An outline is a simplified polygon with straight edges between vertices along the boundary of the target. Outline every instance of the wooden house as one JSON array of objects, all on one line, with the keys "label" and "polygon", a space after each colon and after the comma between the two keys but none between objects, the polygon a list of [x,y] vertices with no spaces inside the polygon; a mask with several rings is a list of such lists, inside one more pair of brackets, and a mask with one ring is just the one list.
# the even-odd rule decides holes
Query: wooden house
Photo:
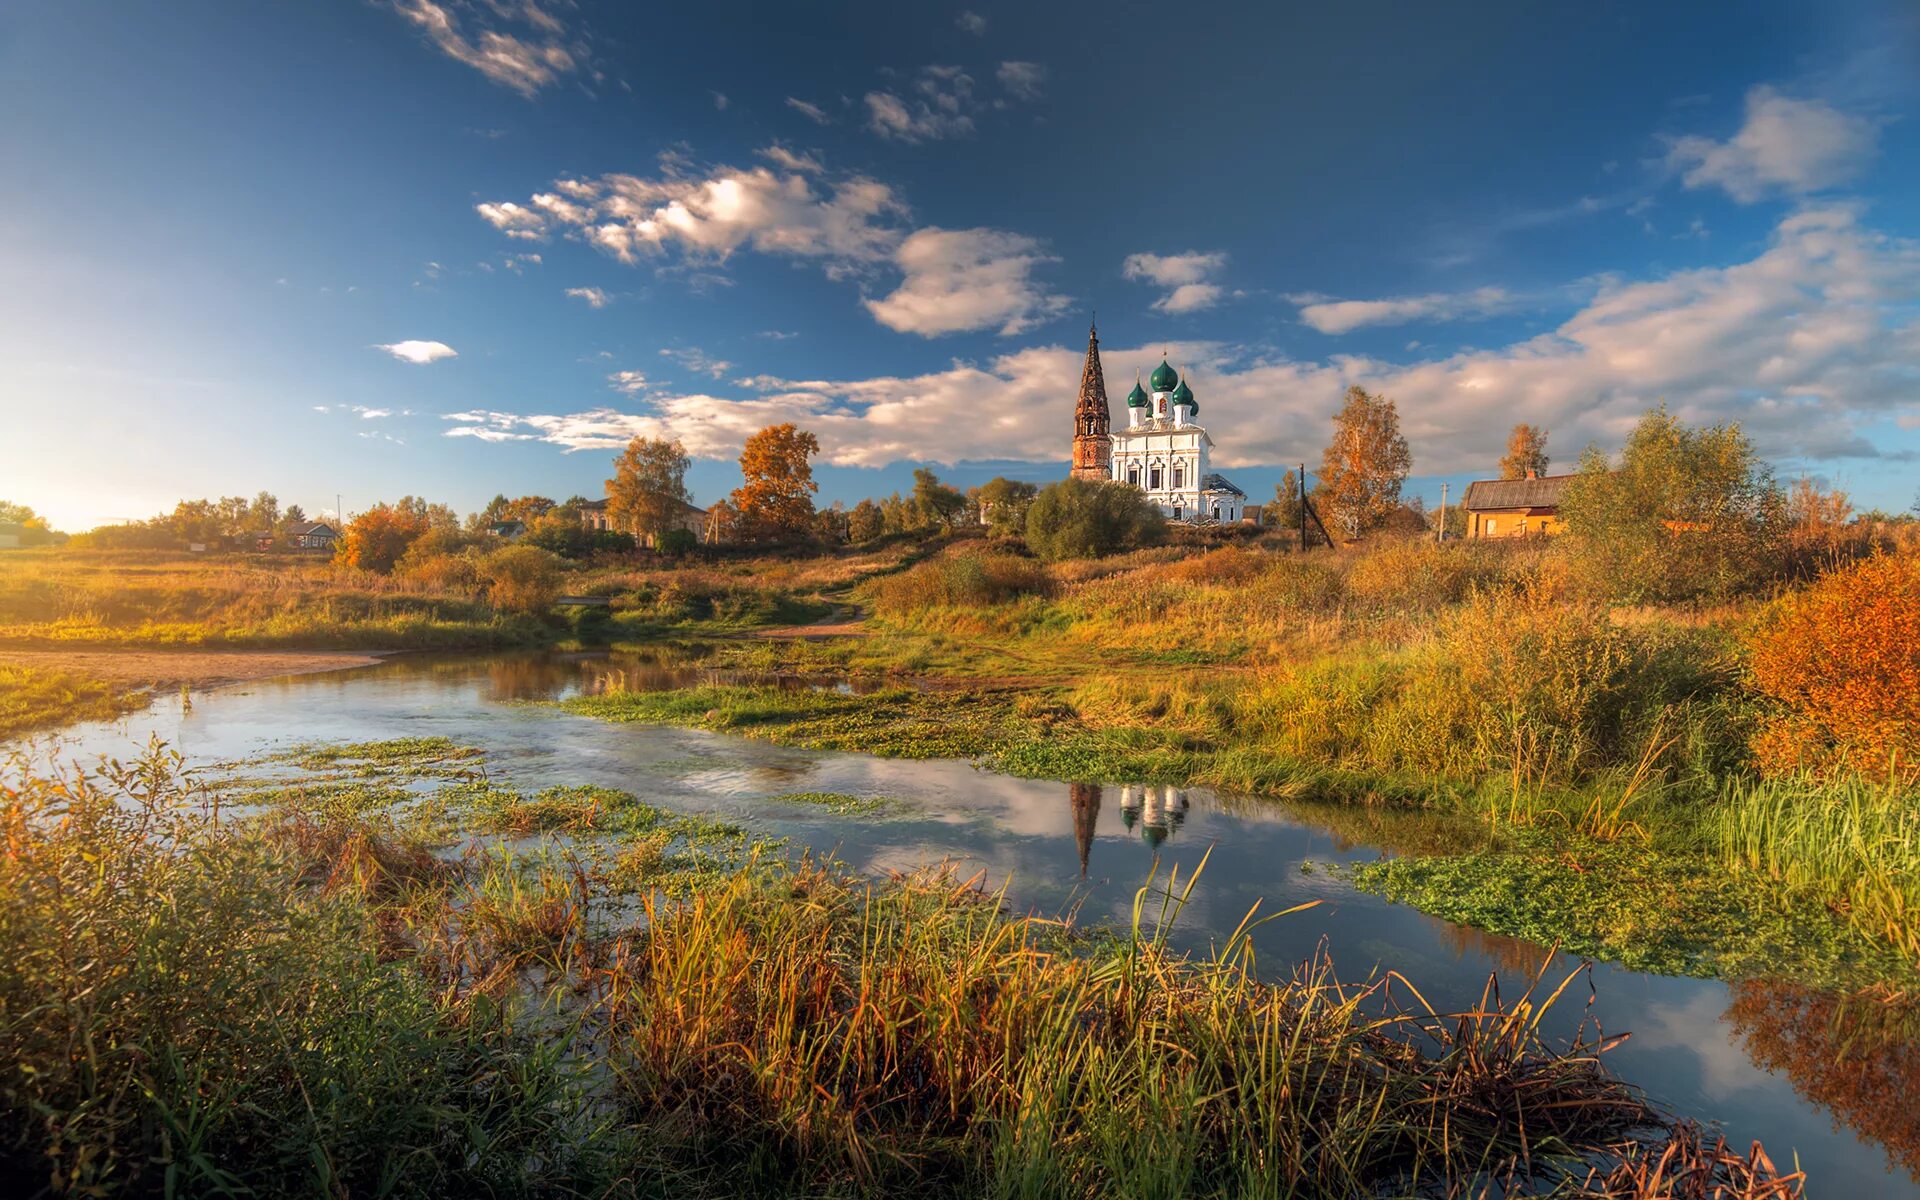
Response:
[{"label": "wooden house", "polygon": [[1466,490],[1462,505],[1467,515],[1467,537],[1472,538],[1501,538],[1556,534],[1561,531],[1560,505],[1573,474],[1542,476],[1529,472],[1525,479],[1473,481]]}]

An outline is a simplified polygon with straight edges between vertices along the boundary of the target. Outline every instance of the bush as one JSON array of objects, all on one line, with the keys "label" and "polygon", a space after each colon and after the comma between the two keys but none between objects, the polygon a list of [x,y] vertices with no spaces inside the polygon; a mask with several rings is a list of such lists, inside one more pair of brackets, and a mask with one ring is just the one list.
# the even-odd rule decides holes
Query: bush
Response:
[{"label": "bush", "polygon": [[559,594],[561,577],[558,559],[536,546],[517,544],[498,549],[481,561],[480,572],[489,582],[488,598],[493,607],[504,612],[538,614],[549,609]]},{"label": "bush", "polygon": [[698,546],[698,539],[692,531],[682,527],[675,527],[662,532],[656,539],[656,548],[659,553],[674,556],[683,556],[693,551]]},{"label": "bush", "polygon": [[336,547],[336,560],[351,567],[383,574],[390,572],[415,541],[428,532],[428,522],[425,516],[406,507],[381,503],[355,517],[347,526]]},{"label": "bush", "polygon": [[1152,543],[1163,535],[1166,523],[1160,509],[1135,487],[1115,482],[1068,479],[1046,486],[1033,501],[1026,514],[1026,542],[1039,556],[1051,560],[1100,557]]},{"label": "bush", "polygon": [[1803,591],[1780,599],[1749,641],[1754,685],[1778,707],[1755,740],[1756,756],[1767,769],[1853,770],[1873,774],[1893,771],[1910,778],[1920,774],[1920,559],[1880,555],[1831,573]]},{"label": "bush", "polygon": [[1567,488],[1561,511],[1565,526],[1564,546],[1592,594],[1634,601],[1733,595],[1779,573],[1786,515],[1785,497],[1737,425],[1690,430],[1660,408],[1647,413],[1630,436],[1617,469],[1598,450],[1588,449]]},{"label": "bush", "polygon": [[904,573],[879,580],[871,588],[875,610],[882,615],[894,615],[932,607],[985,607],[1000,604],[1024,595],[1047,594],[1052,583],[1044,568],[1029,559],[999,552],[964,552],[924,562]]}]

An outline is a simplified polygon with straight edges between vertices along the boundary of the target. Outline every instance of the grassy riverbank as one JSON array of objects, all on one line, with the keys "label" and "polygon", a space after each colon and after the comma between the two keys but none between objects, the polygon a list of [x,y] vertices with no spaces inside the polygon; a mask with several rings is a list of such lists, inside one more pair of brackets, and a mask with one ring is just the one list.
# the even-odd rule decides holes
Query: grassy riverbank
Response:
[{"label": "grassy riverbank", "polygon": [[[948,875],[874,884],[827,865],[743,857],[685,893],[656,889],[661,850],[699,840],[630,797],[593,788],[475,799],[458,747],[375,744],[311,759],[413,784],[379,800],[264,804],[250,816],[186,788],[177,763],[158,751],[126,770],[56,779],[14,764],[0,810],[8,851],[0,865],[0,1051],[0,1173],[33,1187],[91,1194],[677,1195],[1305,1195],[1468,1190],[1500,1182],[1516,1193],[1650,1196],[1656,1160],[1729,1185],[1728,1196],[1798,1195],[1798,1184],[1655,1110],[1603,1068],[1598,1045],[1549,1048],[1534,1033],[1561,980],[1545,978],[1525,1000],[1459,1017],[1427,1012],[1401,984],[1343,988],[1323,961],[1270,985],[1251,974],[1252,924],[1204,961],[1173,956],[1157,932],[1178,911],[1181,891],[1145,892],[1135,929],[1084,939],[1049,921],[1018,918]],[[423,818],[451,789],[502,834],[449,846]]]},{"label": "grassy riverbank", "polygon": [[[747,687],[581,699],[575,710],[608,719],[681,722],[808,746],[901,755],[974,757],[1012,774],[1079,780],[1196,784],[1262,796],[1430,808],[1466,817],[1481,834],[1446,854],[1360,872],[1361,885],[1493,932],[1546,940],[1653,970],[1733,976],[1772,970],[1808,980],[1914,980],[1920,956],[1920,801],[1910,774],[1873,786],[1844,770],[1764,767],[1754,747],[1773,745],[1783,727],[1805,737],[1809,721],[1752,682],[1748,645],[1820,588],[1708,605],[1613,607],[1581,591],[1552,547],[1399,542],[1348,555],[1164,548],[1099,562],[1046,566],[995,547],[963,547],[860,590],[873,615],[864,637],[826,643],[724,646],[717,661],[736,666],[903,677],[902,686],[856,697]],[[1901,712],[1896,688],[1885,717],[1861,710],[1895,763],[1920,732]],[[1897,634],[1861,629],[1861,645]]]},{"label": "grassy riverbank", "polygon": [[89,720],[109,718],[145,705],[147,697],[126,691],[107,682],[64,671],[0,664],[0,741],[37,729]]}]

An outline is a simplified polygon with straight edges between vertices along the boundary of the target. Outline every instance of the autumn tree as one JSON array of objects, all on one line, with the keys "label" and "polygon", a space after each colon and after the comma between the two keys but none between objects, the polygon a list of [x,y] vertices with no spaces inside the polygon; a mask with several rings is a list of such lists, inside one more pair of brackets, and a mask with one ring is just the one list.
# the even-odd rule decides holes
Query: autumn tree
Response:
[{"label": "autumn tree", "polygon": [[1355,386],[1348,388],[1342,410],[1334,417],[1335,433],[1323,455],[1322,482],[1316,494],[1321,500],[1320,511],[1346,538],[1355,539],[1382,523],[1399,508],[1401,488],[1412,462],[1409,446],[1400,432],[1395,402]]},{"label": "autumn tree", "polygon": [[814,510],[812,494],[818,490],[811,473],[810,457],[819,452],[819,442],[813,433],[799,430],[791,422],[765,428],[747,439],[740,460],[744,484],[731,495],[740,540],[767,542],[794,541],[805,537],[811,526]]},{"label": "autumn tree", "polygon": [[347,525],[335,548],[336,561],[348,566],[384,574],[390,572],[412,543],[428,531],[429,523],[424,513],[403,506],[380,503],[354,517]]},{"label": "autumn tree", "polygon": [[510,501],[504,507],[501,515],[494,520],[516,520],[529,524],[558,506],[547,496],[529,495]]},{"label": "autumn tree", "polygon": [[1786,518],[1793,541],[1802,548],[1836,548],[1841,541],[1852,511],[1850,499],[1844,491],[1824,489],[1809,476],[1802,475],[1789,486],[1786,495]]},{"label": "autumn tree", "polygon": [[691,461],[678,439],[635,437],[614,461],[615,475],[606,481],[609,519],[617,526],[628,528],[643,544],[656,545],[660,536],[675,526],[680,513],[692,502],[684,480]]},{"label": "autumn tree", "polygon": [[1736,424],[1689,429],[1661,407],[1649,411],[1631,433],[1617,465],[1595,447],[1583,453],[1579,472],[1570,480],[1560,506],[1567,547],[1576,568],[1595,593],[1625,600],[1669,600],[1736,593],[1778,570],[1786,502],[1770,471]]},{"label": "autumn tree", "polygon": [[1546,451],[1548,432],[1541,427],[1526,423],[1519,423],[1514,426],[1508,438],[1506,453],[1500,464],[1501,478],[1505,480],[1525,479],[1530,474],[1545,475],[1550,461]]},{"label": "autumn tree", "polygon": [[27,505],[0,501],[0,531],[12,533],[20,539],[20,544],[27,546],[43,545],[53,540],[56,535],[45,520]]},{"label": "autumn tree", "polygon": [[942,483],[930,468],[917,468],[914,472],[913,502],[924,525],[952,526],[966,506],[966,497],[958,490]]},{"label": "autumn tree", "polygon": [[996,477],[972,490],[970,497],[994,536],[1014,536],[1023,532],[1028,508],[1038,494],[1039,488],[1035,483]]},{"label": "autumn tree", "polygon": [[1262,514],[1264,525],[1289,529],[1298,529],[1303,515],[1300,479],[1294,470],[1288,469],[1276,486],[1274,499]]},{"label": "autumn tree", "polygon": [[880,508],[871,499],[862,499],[850,512],[848,518],[848,539],[855,544],[871,541],[884,531]]}]

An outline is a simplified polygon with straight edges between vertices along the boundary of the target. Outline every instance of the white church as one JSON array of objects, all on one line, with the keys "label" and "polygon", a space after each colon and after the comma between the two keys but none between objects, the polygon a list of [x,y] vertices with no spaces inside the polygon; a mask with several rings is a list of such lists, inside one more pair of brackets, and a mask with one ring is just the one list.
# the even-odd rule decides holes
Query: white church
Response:
[{"label": "white church", "polygon": [[1234,523],[1243,517],[1247,495],[1224,476],[1210,471],[1209,458],[1213,443],[1206,429],[1197,422],[1198,408],[1193,391],[1165,360],[1150,375],[1145,389],[1138,380],[1127,398],[1128,423],[1125,429],[1111,431],[1111,478],[1139,487],[1161,506],[1171,520],[1199,523]]},{"label": "white church", "polygon": [[1246,496],[1236,485],[1208,468],[1212,441],[1206,429],[1197,423],[1198,405],[1189,385],[1165,359],[1151,374],[1144,389],[1138,379],[1127,398],[1128,422],[1124,429],[1113,431],[1096,331],[1090,327],[1087,354],[1076,407],[1071,475],[1084,479],[1110,479],[1140,488],[1173,520],[1197,524],[1232,523],[1245,518]]}]

